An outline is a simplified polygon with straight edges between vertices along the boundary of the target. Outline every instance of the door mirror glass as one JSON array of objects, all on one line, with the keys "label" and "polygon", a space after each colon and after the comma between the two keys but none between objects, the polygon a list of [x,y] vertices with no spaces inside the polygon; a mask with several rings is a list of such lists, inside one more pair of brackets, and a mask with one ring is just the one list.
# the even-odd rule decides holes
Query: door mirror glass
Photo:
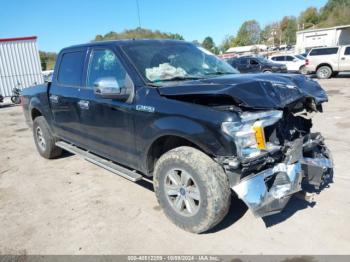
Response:
[{"label": "door mirror glass", "polygon": [[103,78],[100,78],[95,81],[94,86],[94,91],[96,95],[106,98],[114,98],[119,95],[121,94],[121,88],[118,83],[116,79],[113,77],[107,77]]}]

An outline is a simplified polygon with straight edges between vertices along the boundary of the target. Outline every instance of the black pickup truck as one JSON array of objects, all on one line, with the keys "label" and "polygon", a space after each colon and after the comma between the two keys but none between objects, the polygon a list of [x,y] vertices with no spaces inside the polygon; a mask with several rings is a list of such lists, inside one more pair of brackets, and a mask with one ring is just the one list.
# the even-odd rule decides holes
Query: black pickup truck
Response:
[{"label": "black pickup truck", "polygon": [[23,89],[21,100],[27,122],[33,128],[34,140],[39,153],[47,159],[60,157],[63,149],[78,155],[131,181],[147,178],[153,180],[154,191],[161,207],[168,218],[178,226],[188,231],[198,233],[209,230],[221,221],[229,210],[232,192],[242,200],[256,216],[261,217],[280,212],[286,205],[292,195],[308,186],[319,187],[332,175],[332,160],[320,134],[311,132],[311,117],[314,112],[322,112],[322,103],[327,101],[327,95],[318,83],[301,75],[273,74],[240,74],[229,65],[201,47],[183,41],[167,40],[121,40],[85,44],[65,48],[59,54],[51,83]]}]

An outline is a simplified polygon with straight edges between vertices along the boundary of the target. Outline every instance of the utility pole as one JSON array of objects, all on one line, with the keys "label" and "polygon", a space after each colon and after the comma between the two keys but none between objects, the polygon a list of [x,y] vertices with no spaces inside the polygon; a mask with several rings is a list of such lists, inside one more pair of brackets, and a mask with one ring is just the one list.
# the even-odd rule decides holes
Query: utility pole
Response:
[{"label": "utility pole", "polygon": [[140,15],[139,2],[140,1],[136,0],[137,10],[138,18],[139,28],[141,28],[141,20]]}]

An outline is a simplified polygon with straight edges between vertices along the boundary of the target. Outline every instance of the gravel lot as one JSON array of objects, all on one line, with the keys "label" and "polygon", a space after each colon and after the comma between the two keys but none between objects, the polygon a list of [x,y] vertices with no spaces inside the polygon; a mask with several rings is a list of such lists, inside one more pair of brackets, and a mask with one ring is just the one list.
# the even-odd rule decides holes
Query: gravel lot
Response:
[{"label": "gravel lot", "polygon": [[284,212],[264,220],[255,218],[239,200],[233,201],[229,215],[218,227],[206,234],[196,235],[182,231],[168,221],[159,208],[150,184],[146,183],[135,184],[127,181],[75,156],[67,154],[58,160],[44,160],[36,151],[31,132],[25,124],[21,106],[0,106],[0,242],[0,254],[186,254],[350,254],[350,198],[349,194],[350,182],[349,172],[350,168],[350,78],[340,76],[335,79],[321,81],[321,85],[328,91],[330,101],[324,107],[324,113],[316,115],[314,119],[314,129],[322,132],[333,154],[335,162],[335,183],[314,197],[315,203],[311,204],[299,199],[292,199]]}]

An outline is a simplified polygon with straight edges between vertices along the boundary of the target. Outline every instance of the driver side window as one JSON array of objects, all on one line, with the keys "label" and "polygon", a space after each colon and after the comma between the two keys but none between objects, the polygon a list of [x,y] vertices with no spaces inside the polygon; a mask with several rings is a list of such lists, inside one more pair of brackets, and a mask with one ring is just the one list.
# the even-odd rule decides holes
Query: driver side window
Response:
[{"label": "driver side window", "polygon": [[107,49],[99,49],[97,50],[93,50],[91,54],[87,77],[87,87],[92,88],[94,87],[94,83],[99,80],[105,78],[111,79],[115,79],[120,88],[126,85],[125,84],[127,74],[116,55],[111,50]]}]

